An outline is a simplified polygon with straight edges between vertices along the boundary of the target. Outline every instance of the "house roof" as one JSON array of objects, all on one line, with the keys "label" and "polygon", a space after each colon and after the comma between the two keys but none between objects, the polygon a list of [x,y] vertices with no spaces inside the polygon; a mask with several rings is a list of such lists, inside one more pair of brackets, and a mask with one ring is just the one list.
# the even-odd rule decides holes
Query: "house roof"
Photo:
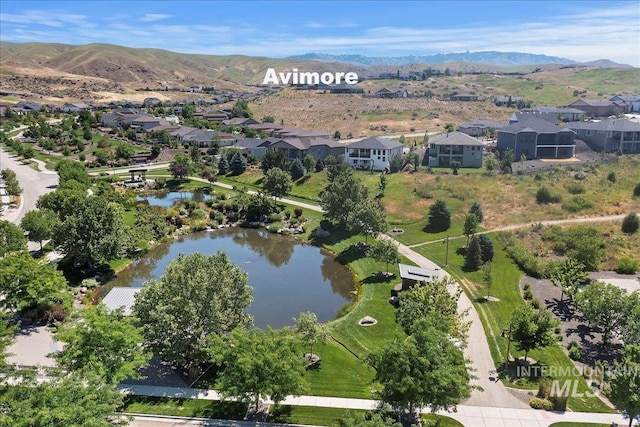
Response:
[{"label": "house roof", "polygon": [[443,135],[439,135],[429,140],[429,145],[454,145],[477,146],[483,146],[484,144],[480,141],[475,138],[468,135],[464,133],[456,131],[456,132],[447,133]]},{"label": "house roof", "polygon": [[467,122],[459,125],[459,128],[463,128],[480,127],[490,128],[492,127],[497,129],[502,127],[507,126],[507,124],[499,122],[497,122],[489,120],[478,120],[471,122]]},{"label": "house roof", "polygon": [[532,132],[550,134],[561,132],[572,132],[570,129],[561,127],[546,120],[535,117],[531,117],[514,123],[497,130],[500,134],[502,132],[507,133]]},{"label": "house roof", "polygon": [[609,106],[613,104],[619,104],[615,101],[614,101],[606,99],[580,99],[569,105],[578,105],[585,104],[592,107],[604,107]]},{"label": "house roof", "polygon": [[403,144],[390,140],[386,138],[378,137],[370,137],[365,139],[348,145],[347,148],[370,149],[390,149],[399,148],[403,147]]},{"label": "house roof", "polygon": [[404,264],[398,264],[401,279],[409,279],[419,281],[430,281],[439,278],[440,274],[440,269],[435,269],[431,270]]},{"label": "house roof", "polygon": [[531,109],[521,111],[535,111],[547,113],[566,114],[585,114],[585,111],[579,109],[568,107],[564,107],[542,106],[538,106],[540,107],[535,107]]},{"label": "house roof", "polygon": [[518,122],[525,121],[531,118],[535,118],[547,121],[551,123],[557,124],[560,120],[557,113],[551,112],[546,112],[532,111],[524,111],[514,112],[510,118],[510,123],[514,122]]},{"label": "house roof", "polygon": [[640,132],[640,124],[634,121],[623,119],[619,119],[607,119],[597,122],[571,122],[566,125],[573,130],[588,130],[605,131],[628,132]]},{"label": "house roof", "polygon": [[234,145],[239,148],[254,148],[263,147],[269,144],[269,140],[265,139],[255,138],[245,138],[243,139],[237,140],[235,144]]},{"label": "house roof", "polygon": [[497,96],[495,97],[494,98],[494,102],[498,102],[507,103],[511,99],[512,102],[522,101],[523,99],[522,97],[512,96]]},{"label": "house roof", "polygon": [[143,288],[123,287],[113,287],[102,301],[108,310],[114,310],[123,307],[125,315],[131,315],[133,305],[134,305],[136,294]]},{"label": "house roof", "polygon": [[627,103],[640,101],[640,95],[618,95],[611,98],[609,99],[612,101],[616,101],[614,100],[619,99]]}]

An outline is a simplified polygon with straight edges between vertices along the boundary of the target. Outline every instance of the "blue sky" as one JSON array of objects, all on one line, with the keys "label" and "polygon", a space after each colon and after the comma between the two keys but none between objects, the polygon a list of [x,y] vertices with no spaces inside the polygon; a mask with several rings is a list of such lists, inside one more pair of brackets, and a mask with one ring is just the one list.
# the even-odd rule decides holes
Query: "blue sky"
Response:
[{"label": "blue sky", "polygon": [[151,47],[181,52],[225,55],[236,54],[281,57],[312,52],[333,53],[357,53],[372,56],[393,56],[489,50],[523,52],[565,57],[579,62],[605,58],[640,67],[640,1],[557,1],[549,0],[527,1],[354,1],[350,2],[334,1],[228,1],[50,1],[0,0],[0,41],[25,42],[53,42],[73,44],[106,43],[135,47]]}]

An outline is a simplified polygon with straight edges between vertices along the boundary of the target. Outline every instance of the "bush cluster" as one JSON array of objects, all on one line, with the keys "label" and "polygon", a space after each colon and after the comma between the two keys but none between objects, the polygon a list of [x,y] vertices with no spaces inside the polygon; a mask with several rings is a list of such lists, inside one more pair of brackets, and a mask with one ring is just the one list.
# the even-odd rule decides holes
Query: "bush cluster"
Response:
[{"label": "bush cluster", "polygon": [[553,410],[554,406],[552,402],[546,399],[538,398],[534,398],[529,402],[530,406],[534,409],[539,409],[546,410],[548,411]]},{"label": "bush cluster", "polygon": [[539,204],[544,204],[557,203],[561,202],[561,197],[557,195],[553,195],[548,188],[543,186],[538,189],[536,193],[536,202]]},{"label": "bush cluster", "polygon": [[562,208],[570,212],[575,213],[580,211],[594,208],[595,206],[593,202],[580,196],[576,196],[562,203]]}]

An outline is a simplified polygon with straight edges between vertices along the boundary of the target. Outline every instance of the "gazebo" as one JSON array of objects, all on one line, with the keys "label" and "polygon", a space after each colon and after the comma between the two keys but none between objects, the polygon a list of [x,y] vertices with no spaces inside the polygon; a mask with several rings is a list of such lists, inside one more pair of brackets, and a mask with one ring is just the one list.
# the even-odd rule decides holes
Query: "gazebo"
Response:
[{"label": "gazebo", "polygon": [[131,181],[134,182],[135,180],[135,176],[136,174],[140,177],[142,181],[145,181],[146,179],[146,175],[147,169],[130,169],[129,172],[131,175]]}]

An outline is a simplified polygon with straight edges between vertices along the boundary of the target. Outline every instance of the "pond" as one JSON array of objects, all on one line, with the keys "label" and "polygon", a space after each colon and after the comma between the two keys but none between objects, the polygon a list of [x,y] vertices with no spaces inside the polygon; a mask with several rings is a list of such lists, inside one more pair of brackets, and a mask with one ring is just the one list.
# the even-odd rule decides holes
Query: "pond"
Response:
[{"label": "pond", "polygon": [[141,195],[136,196],[137,201],[146,202],[152,206],[158,206],[166,208],[171,207],[175,204],[181,202],[188,200],[192,200],[199,203],[204,201],[213,197],[213,196],[200,191],[188,191],[182,192],[173,191],[169,192],[155,192],[151,194]]},{"label": "pond", "polygon": [[265,230],[232,227],[218,230],[199,232],[181,236],[171,242],[160,244],[117,275],[108,285],[140,287],[147,280],[160,278],[170,261],[176,258],[179,253],[190,254],[198,251],[208,256],[220,250],[225,251],[231,261],[248,273],[248,280],[253,289],[254,302],[245,310],[254,316],[254,325],[264,328],[268,325],[276,329],[293,323],[292,319],[298,317],[301,312],[310,311],[315,312],[320,322],[325,322],[334,318],[341,307],[351,300],[351,292],[354,288],[351,273],[346,267],[337,262],[332,254],[315,246],[302,243],[290,238],[270,233]]}]

